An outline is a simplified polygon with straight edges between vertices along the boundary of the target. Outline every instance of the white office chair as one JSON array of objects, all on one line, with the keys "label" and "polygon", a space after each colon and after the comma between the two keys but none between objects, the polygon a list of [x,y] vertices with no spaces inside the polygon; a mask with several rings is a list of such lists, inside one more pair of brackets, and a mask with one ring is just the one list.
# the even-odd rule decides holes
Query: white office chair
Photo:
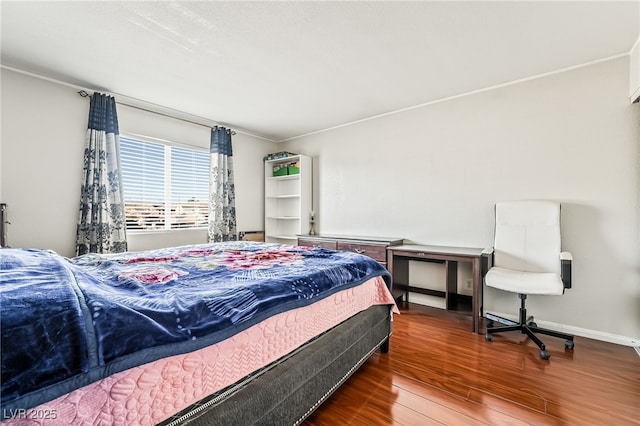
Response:
[{"label": "white office chair", "polygon": [[[494,246],[483,251],[482,260],[482,272],[486,286],[517,293],[521,303],[519,314],[519,323],[488,313],[484,316],[489,320],[485,337],[490,342],[494,333],[509,331],[519,331],[535,342],[540,349],[540,357],[545,360],[551,357],[544,344],[534,333],[540,333],[565,339],[565,348],[570,350],[574,348],[573,336],[563,333],[537,327],[532,317],[527,317],[525,302],[528,294],[541,295],[563,295],[565,288],[571,288],[571,269],[572,257],[570,253],[561,251],[560,217],[560,204],[552,201],[531,201],[500,202],[495,205],[495,233]],[[507,325],[494,327],[494,321]]]}]

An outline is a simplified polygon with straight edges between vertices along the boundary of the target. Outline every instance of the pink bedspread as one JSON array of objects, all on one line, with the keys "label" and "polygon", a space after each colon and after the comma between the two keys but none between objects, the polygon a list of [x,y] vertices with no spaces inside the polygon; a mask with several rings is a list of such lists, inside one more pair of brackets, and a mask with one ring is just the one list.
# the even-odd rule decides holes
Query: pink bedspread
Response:
[{"label": "pink bedspread", "polygon": [[1,424],[10,425],[154,425],[209,395],[224,388],[289,353],[308,341],[359,312],[377,304],[393,304],[394,313],[399,313],[382,278],[376,277],[357,287],[339,292],[310,306],[282,313],[266,320],[230,338],[212,346],[191,353],[164,358],[151,363],[120,372],[24,412],[11,413],[12,418]]}]

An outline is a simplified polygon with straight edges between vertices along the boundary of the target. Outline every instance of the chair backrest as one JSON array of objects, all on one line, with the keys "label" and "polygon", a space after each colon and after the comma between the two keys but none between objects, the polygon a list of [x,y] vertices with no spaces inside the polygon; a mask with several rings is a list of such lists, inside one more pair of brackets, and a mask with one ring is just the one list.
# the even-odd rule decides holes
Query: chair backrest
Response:
[{"label": "chair backrest", "polygon": [[551,272],[560,273],[560,261],[559,256],[561,251],[560,222],[560,204],[552,201],[536,200],[520,201],[498,202],[495,207],[495,219],[494,266],[530,272]]}]

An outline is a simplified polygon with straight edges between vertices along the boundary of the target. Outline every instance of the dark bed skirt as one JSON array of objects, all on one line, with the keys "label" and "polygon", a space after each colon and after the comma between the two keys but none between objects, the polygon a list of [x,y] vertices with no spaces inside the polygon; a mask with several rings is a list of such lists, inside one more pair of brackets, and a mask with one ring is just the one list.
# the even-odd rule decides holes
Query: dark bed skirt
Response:
[{"label": "dark bed skirt", "polygon": [[380,347],[385,351],[388,349],[388,338],[391,333],[391,314],[389,305],[381,305],[372,307],[345,321],[297,350],[295,354],[273,364],[247,382],[224,394],[224,398],[208,398],[209,402],[195,404],[179,418],[164,422],[163,425],[211,426],[216,425],[299,425]]}]

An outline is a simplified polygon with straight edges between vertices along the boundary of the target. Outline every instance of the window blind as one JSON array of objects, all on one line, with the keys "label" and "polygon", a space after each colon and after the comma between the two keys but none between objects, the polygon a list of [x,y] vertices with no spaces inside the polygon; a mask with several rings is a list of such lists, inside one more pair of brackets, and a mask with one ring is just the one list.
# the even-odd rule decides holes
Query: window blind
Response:
[{"label": "window blind", "polygon": [[121,164],[127,229],[148,231],[206,227],[208,219],[208,200],[209,152],[157,143],[121,136],[120,141]]},{"label": "window blind", "polygon": [[208,199],[209,157],[208,153],[174,146],[170,147],[171,165],[171,228],[206,227],[208,222]]}]

